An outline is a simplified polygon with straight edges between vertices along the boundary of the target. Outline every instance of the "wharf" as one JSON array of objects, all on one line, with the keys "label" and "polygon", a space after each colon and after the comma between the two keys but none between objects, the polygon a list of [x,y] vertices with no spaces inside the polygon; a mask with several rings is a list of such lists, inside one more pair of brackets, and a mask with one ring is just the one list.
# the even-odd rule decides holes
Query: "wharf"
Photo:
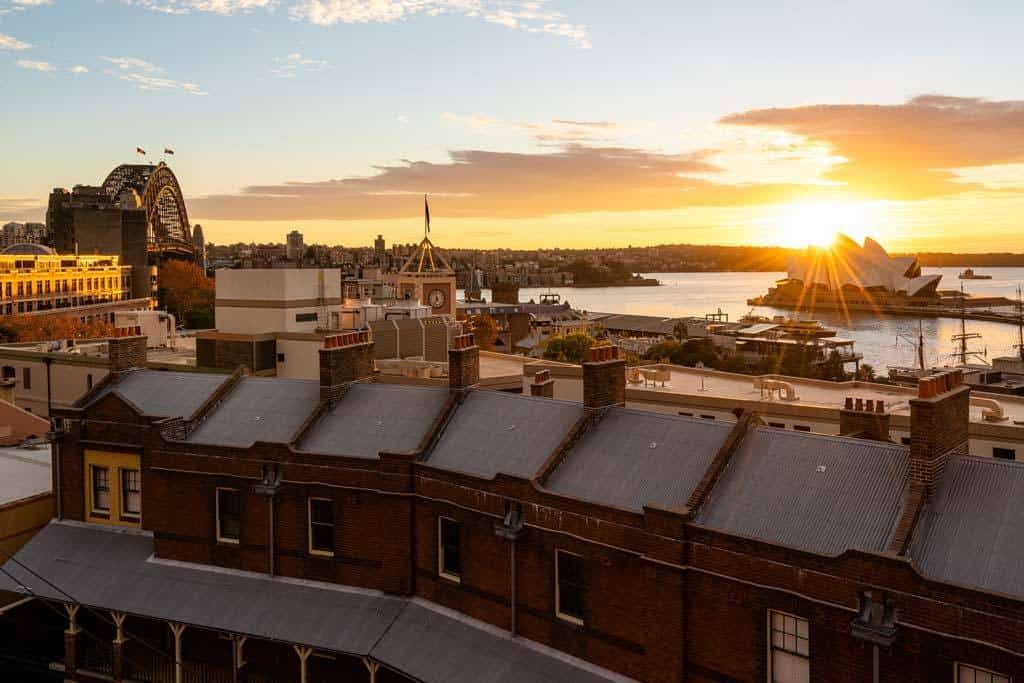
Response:
[{"label": "wharf", "polygon": [[997,307],[1017,307],[1017,302],[1004,297],[985,297],[969,298],[964,301],[962,309],[959,301],[945,301],[931,304],[927,303],[901,304],[823,301],[818,299],[813,305],[776,297],[760,296],[746,300],[748,305],[797,310],[802,313],[812,315],[816,312],[853,312],[924,318],[949,318],[995,322],[1017,325],[1019,319],[1016,312],[1001,313],[990,309]]}]

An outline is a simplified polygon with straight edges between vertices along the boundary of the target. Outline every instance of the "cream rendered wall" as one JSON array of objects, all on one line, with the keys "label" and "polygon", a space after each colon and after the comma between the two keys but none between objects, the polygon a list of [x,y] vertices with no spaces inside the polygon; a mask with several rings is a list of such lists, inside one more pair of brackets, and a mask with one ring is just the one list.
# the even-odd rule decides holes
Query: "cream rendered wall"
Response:
[{"label": "cream rendered wall", "polygon": [[285,359],[277,361],[277,376],[296,379],[319,379],[319,349],[324,346],[321,340],[292,340],[279,338],[276,343],[278,359],[282,353]]},{"label": "cream rendered wall", "polygon": [[[9,358],[0,358],[0,367],[9,366],[15,368],[15,404],[20,407],[42,417],[48,417],[46,364],[41,360],[29,360]],[[100,365],[95,366],[63,364],[56,361],[51,364],[51,385],[53,407],[69,407],[88,390],[88,376],[92,375],[93,384],[99,383],[108,373],[108,367]],[[24,386],[24,369],[30,368],[31,386],[27,390]]]},{"label": "cream rendered wall", "polygon": [[[244,270],[219,270],[216,281],[216,298],[218,302],[227,301],[238,303],[253,301],[253,306],[225,306],[218,303],[215,311],[217,328],[219,332],[238,334],[262,334],[272,332],[315,332],[319,327],[331,325],[332,313],[340,313],[342,309],[341,296],[341,274],[337,269],[242,269]],[[309,305],[320,295],[319,272],[323,273],[323,293],[326,300],[334,302],[327,306],[328,320],[298,322],[295,316],[316,315],[321,311],[315,304]],[[308,305],[293,305],[301,301]]]}]

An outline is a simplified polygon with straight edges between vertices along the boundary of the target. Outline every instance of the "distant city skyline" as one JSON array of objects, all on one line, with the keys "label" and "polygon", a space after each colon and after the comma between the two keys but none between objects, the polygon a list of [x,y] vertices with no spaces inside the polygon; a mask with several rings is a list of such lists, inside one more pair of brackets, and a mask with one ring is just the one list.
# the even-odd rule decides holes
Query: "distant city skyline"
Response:
[{"label": "distant city skyline", "polygon": [[825,241],[835,231],[874,236],[891,251],[1024,251],[1024,53],[1018,44],[1024,8],[996,2],[942,7],[920,1],[823,7],[809,2],[779,7],[736,1],[701,7],[650,1],[624,13],[618,3],[563,0],[146,0],[0,0],[0,80],[14,105],[5,109],[0,176],[0,221],[43,221],[47,195],[54,186],[101,183],[111,167],[138,159],[137,146],[154,162],[165,156],[183,185],[192,222],[202,224],[209,243],[277,241],[295,229],[310,243],[370,244],[379,232],[391,242],[415,242],[422,234],[422,193],[429,193],[436,242],[468,248],[576,248],[679,243],[801,246]]}]

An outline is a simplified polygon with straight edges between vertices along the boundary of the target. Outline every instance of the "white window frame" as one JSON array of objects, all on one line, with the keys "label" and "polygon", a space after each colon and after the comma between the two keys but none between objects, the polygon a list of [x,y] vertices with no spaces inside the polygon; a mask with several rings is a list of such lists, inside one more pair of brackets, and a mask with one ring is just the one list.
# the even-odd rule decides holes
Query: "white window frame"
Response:
[{"label": "white window frame", "polygon": [[[1012,683],[1012,677],[988,669],[963,662],[957,661],[954,665],[954,677],[955,683],[976,683],[976,678],[977,674],[984,674],[990,677],[991,683]],[[966,668],[972,670],[975,675],[975,681],[970,681],[966,679],[961,680],[961,668]],[[987,683],[985,680],[981,683]]]},{"label": "white window frame", "polygon": [[459,553],[460,565],[462,560],[462,544],[461,521],[450,517],[439,515],[437,525],[437,568],[439,576],[455,583],[461,583],[461,574],[456,574],[446,571],[444,560],[443,534],[442,529],[445,521],[458,525],[460,530],[459,541]]},{"label": "white window frame", "polygon": [[312,505],[313,501],[322,501],[330,504],[332,513],[332,542],[335,538],[336,518],[334,514],[335,500],[323,497],[312,496],[307,498],[307,524],[308,550],[309,554],[324,557],[334,557],[335,554],[333,550],[327,551],[313,548],[313,532]]},{"label": "white window frame", "polygon": [[[90,503],[90,508],[93,515],[107,516],[112,514],[111,506],[113,495],[112,485],[110,479],[111,467],[107,465],[94,464],[90,464],[89,469]],[[96,494],[96,472],[103,469],[106,473],[108,506],[104,508],[97,507]]]},{"label": "white window frame", "polygon": [[[768,683],[774,683],[774,650],[778,650],[797,657],[804,657],[808,663],[808,681],[810,681],[810,626],[809,619],[779,610],[767,609],[766,614],[766,620],[767,628],[766,635],[767,679]],[[773,643],[773,615],[796,620],[798,630],[796,635],[799,639],[799,622],[807,623],[807,654],[801,653],[797,650],[788,649],[784,646],[776,648]]]},{"label": "white window frame", "polygon": [[584,625],[584,619],[568,614],[564,613],[560,610],[561,602],[560,587],[559,564],[559,556],[562,554],[578,558],[582,561],[584,560],[582,555],[562,549],[555,549],[554,577],[555,597],[555,613],[557,618],[572,624],[579,626]]},{"label": "white window frame", "polygon": [[[234,492],[241,495],[240,489],[229,487],[216,487],[215,492],[215,515],[216,537],[218,543],[223,543],[235,545],[240,545],[240,538],[235,539],[223,537],[221,531],[220,496],[221,491],[227,491]],[[238,535],[241,536],[241,528]],[[239,521],[241,526],[240,514]]]},{"label": "white window frame", "polygon": [[[142,494],[141,489],[141,470],[134,468],[118,468],[118,475],[119,495],[120,501],[119,505],[121,509],[119,512],[120,517],[135,520],[139,519],[141,515]],[[139,490],[139,512],[128,511],[126,507],[128,498],[125,483],[125,475],[130,472],[134,472],[138,474]]]}]

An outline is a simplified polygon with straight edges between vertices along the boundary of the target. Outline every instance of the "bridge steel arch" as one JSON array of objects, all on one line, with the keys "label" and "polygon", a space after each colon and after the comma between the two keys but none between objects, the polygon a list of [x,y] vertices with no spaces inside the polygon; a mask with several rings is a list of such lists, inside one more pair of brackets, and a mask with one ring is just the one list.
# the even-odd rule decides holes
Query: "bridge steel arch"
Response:
[{"label": "bridge steel arch", "polygon": [[157,252],[162,255],[194,258],[194,246],[187,211],[178,180],[169,166],[162,162],[157,165],[141,164],[129,164],[121,165],[112,170],[103,183],[103,188],[111,200],[117,201],[125,190],[131,190],[137,194],[146,215],[148,248],[150,252]]}]

